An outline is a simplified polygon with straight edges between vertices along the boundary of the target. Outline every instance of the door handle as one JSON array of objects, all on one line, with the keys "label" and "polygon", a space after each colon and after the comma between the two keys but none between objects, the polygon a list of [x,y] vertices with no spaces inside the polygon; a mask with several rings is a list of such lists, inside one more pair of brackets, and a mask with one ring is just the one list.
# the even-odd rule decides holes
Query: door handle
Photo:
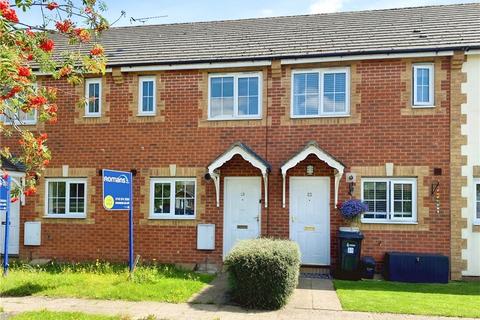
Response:
[{"label": "door handle", "polygon": [[256,219],[257,223],[259,220],[259,216],[257,216],[253,219]]},{"label": "door handle", "polygon": [[293,215],[291,218],[291,222],[295,222],[295,217]]}]

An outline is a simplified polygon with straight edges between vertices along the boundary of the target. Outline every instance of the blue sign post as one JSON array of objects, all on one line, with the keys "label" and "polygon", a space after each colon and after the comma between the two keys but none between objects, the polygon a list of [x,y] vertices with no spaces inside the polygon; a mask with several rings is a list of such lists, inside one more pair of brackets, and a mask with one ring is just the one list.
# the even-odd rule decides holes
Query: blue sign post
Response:
[{"label": "blue sign post", "polygon": [[105,209],[110,211],[121,210],[129,210],[129,271],[133,273],[134,263],[134,257],[133,259],[134,252],[133,245],[134,247],[133,236],[133,184],[132,173],[130,172],[117,171],[104,169],[102,170],[103,188],[103,205]]},{"label": "blue sign post", "polygon": [[7,276],[8,272],[9,263],[8,262],[9,228],[10,222],[10,200],[11,176],[0,176],[0,211],[5,211],[5,221],[4,248],[3,271],[3,276]]}]

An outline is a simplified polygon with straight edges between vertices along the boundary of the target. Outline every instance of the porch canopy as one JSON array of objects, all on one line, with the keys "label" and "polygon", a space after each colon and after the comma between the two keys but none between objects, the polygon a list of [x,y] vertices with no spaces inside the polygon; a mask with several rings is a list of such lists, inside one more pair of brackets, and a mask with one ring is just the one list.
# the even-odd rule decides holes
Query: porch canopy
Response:
[{"label": "porch canopy", "polygon": [[250,163],[261,171],[264,183],[265,208],[268,206],[268,175],[271,170],[271,165],[267,161],[262,158],[246,145],[240,142],[237,142],[232,145],[222,154],[217,158],[207,167],[208,173],[214,182],[216,190],[216,206],[219,207],[220,191],[220,173],[218,169],[224,164],[228,161],[232,159],[236,155],[240,155],[242,158]]},{"label": "porch canopy", "polygon": [[288,160],[282,165],[281,170],[282,175],[283,179],[283,190],[282,205],[285,209],[286,203],[286,179],[287,171],[296,166],[300,162],[306,159],[309,155],[313,154],[317,156],[320,160],[325,162],[331,167],[335,169],[335,207],[338,201],[338,193],[340,181],[343,175],[345,168],[344,164],[322,149],[318,145],[315,141],[309,141],[305,147],[296,153]]}]

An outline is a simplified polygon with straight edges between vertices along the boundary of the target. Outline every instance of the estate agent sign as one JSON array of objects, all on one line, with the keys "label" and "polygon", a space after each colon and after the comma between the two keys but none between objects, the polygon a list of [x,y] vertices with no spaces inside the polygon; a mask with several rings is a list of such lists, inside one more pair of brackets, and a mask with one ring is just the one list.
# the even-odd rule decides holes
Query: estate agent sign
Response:
[{"label": "estate agent sign", "polygon": [[133,258],[133,181],[131,172],[127,172],[103,169],[102,171],[103,189],[103,205],[105,209],[110,211],[121,210],[129,210],[129,268],[130,272],[133,272],[134,265]]}]

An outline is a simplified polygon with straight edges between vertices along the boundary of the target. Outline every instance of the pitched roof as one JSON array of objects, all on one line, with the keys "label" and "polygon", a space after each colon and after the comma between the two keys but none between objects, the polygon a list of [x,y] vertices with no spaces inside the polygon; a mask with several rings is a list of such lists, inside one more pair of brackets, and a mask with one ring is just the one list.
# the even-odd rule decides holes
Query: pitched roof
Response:
[{"label": "pitched roof", "polygon": [[340,55],[447,50],[470,48],[480,48],[480,3],[464,4],[350,12],[221,21],[152,25],[128,27],[114,27],[103,33],[101,41],[105,47],[110,66],[228,61],[252,60],[278,58],[334,56]]}]

